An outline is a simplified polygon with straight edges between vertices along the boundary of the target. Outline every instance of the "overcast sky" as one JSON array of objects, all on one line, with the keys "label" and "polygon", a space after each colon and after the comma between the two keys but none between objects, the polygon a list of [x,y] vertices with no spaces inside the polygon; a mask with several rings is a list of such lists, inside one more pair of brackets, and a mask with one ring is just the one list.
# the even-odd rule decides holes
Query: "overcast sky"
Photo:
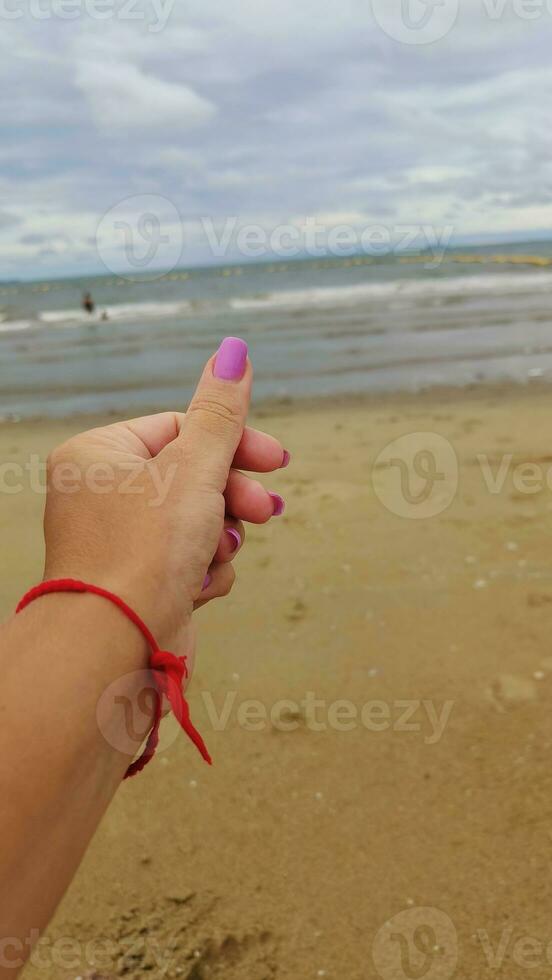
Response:
[{"label": "overcast sky", "polygon": [[118,1],[110,16],[109,0],[69,0],[63,10],[80,16],[62,20],[57,0],[9,0],[0,0],[0,76],[2,137],[0,141],[0,278],[103,271],[102,258],[113,268],[122,249],[121,215],[146,244],[155,229],[137,224],[142,214],[159,213],[168,264],[193,264],[216,260],[205,232],[206,223],[223,232],[225,218],[235,219],[228,246],[218,262],[240,257],[233,235],[241,225],[257,224],[268,231],[282,224],[302,225],[306,217],[328,226],[346,224],[356,228],[425,224],[452,230],[455,237],[552,230],[552,3],[481,0],[446,0],[435,11],[418,0],[404,0],[407,20],[402,19],[400,0],[174,0]]}]

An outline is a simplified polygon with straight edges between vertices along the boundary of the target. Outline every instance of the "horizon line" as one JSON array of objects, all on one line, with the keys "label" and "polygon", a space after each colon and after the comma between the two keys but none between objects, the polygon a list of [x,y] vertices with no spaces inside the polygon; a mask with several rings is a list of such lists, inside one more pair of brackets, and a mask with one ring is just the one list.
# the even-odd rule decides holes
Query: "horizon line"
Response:
[{"label": "horizon line", "polygon": [[[101,279],[113,277],[139,283],[156,282],[171,274],[221,269],[260,266],[333,261],[342,262],[360,258],[376,260],[383,260],[398,253],[391,247],[387,251],[376,254],[363,251],[352,252],[347,255],[337,256],[329,252],[319,256],[313,256],[304,254],[287,258],[275,255],[260,259],[247,258],[240,261],[236,259],[223,263],[200,263],[153,270],[156,278],[151,279],[151,274],[131,276],[126,272],[117,272],[112,270],[54,273],[36,278],[17,276],[0,280],[0,287],[21,284],[35,284],[86,279]],[[483,234],[466,238],[460,238],[442,247],[446,254],[458,248],[480,248],[498,246],[528,245],[552,242],[552,231],[548,232],[512,232],[488,236]],[[428,249],[404,249],[399,255],[423,255]]]}]

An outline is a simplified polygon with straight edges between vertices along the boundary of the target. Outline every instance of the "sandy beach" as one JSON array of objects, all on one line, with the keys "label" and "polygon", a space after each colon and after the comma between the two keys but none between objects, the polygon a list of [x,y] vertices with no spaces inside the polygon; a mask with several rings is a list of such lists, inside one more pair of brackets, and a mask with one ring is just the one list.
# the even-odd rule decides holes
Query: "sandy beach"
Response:
[{"label": "sandy beach", "polygon": [[[216,763],[210,771],[166,720],[164,752],[139,778],[123,785],[26,976],[30,980],[127,977],[244,980],[345,980],[515,976],[550,977],[552,956],[548,866],[552,855],[552,651],[550,644],[552,585],[549,530],[552,520],[551,390],[539,385],[435,391],[425,394],[258,407],[252,420],[278,435],[293,454],[292,466],[266,483],[286,497],[286,516],[261,528],[249,528],[234,594],[200,612],[200,656],[189,696],[193,712]],[[0,496],[3,559],[0,595],[5,615],[27,586],[41,575],[41,496],[28,489]],[[437,454],[437,493],[399,492],[400,466],[386,464],[401,453],[384,447],[415,432],[435,434],[450,443],[459,463],[458,479]],[[76,420],[8,423],[0,427],[0,458],[24,464],[85,425]]]}]

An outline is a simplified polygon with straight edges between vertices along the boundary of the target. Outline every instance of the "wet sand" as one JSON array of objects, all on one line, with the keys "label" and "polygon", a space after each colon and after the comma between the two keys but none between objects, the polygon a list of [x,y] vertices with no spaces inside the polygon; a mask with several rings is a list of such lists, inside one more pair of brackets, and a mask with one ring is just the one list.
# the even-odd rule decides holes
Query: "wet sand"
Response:
[{"label": "wet sand", "polygon": [[[279,435],[293,454],[292,466],[266,483],[287,498],[287,515],[263,528],[251,528],[238,564],[239,581],[231,597],[200,612],[200,657],[189,697],[194,716],[214,755],[215,766],[207,770],[184,737],[172,740],[172,721],[164,722],[169,746],[141,777],[123,785],[52,925],[39,965],[27,968],[26,978],[181,977],[191,980],[288,980],[429,977],[433,980],[511,976],[550,977],[546,946],[551,942],[552,776],[552,489],[545,483],[552,466],[552,390],[535,387],[480,389],[257,409],[254,420]],[[3,556],[0,598],[4,613],[41,570],[40,527],[42,500],[27,490],[15,495],[0,494],[0,519]],[[437,456],[429,496],[413,476],[385,459],[398,457],[405,444],[376,461],[388,443],[412,432],[434,432],[450,442],[459,461],[458,491],[448,456]],[[0,457],[23,462],[31,452],[43,452],[83,424],[75,421],[9,424],[0,428]],[[447,509],[421,520],[415,508],[439,509],[452,499]],[[226,705],[229,717],[223,732],[212,723]],[[260,707],[243,706],[251,698],[274,714],[265,722]],[[378,935],[381,926],[403,910],[408,913]],[[515,468],[526,462],[537,464],[530,477]],[[422,474],[427,472],[427,454],[415,463]],[[488,488],[505,476],[498,493]]]}]

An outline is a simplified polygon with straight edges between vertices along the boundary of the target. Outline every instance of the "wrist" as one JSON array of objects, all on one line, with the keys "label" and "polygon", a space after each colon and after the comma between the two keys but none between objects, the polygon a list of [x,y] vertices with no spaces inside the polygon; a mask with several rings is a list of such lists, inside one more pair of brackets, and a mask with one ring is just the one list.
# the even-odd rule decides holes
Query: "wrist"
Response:
[{"label": "wrist", "polygon": [[138,628],[113,604],[102,596],[89,593],[59,591],[39,596],[19,613],[12,622],[38,640],[50,644],[54,638],[63,656],[76,662],[82,670],[92,670],[108,680],[120,676],[122,672],[147,668],[150,654],[148,643]]},{"label": "wrist", "polygon": [[[170,649],[177,643],[177,638],[190,626],[194,603],[183,596],[173,595],[174,588],[171,582],[165,585],[162,575],[157,576],[151,571],[135,573],[133,569],[114,568],[108,571],[74,560],[52,563],[47,558],[43,582],[70,578],[105,589],[122,599],[144,622],[161,648]],[[91,596],[105,606],[110,607],[111,621],[115,617],[124,621],[124,614],[104,598]],[[139,634],[139,630],[127,621],[127,627]]]},{"label": "wrist", "polygon": [[[90,594],[60,592],[39,596],[10,620],[5,629],[2,660],[7,671],[11,661],[20,689],[29,691],[25,706],[34,719],[37,732],[52,724],[52,706],[56,706],[53,740],[59,740],[66,731],[82,750],[74,756],[68,756],[77,779],[83,756],[87,759],[86,765],[97,773],[99,784],[112,776],[118,783],[152,725],[155,703],[148,666],[150,653],[149,645],[139,629],[118,609],[103,597]],[[9,652],[20,651],[15,663]]]},{"label": "wrist", "polygon": [[[188,655],[178,655],[160,648],[154,636],[138,614],[120,596],[100,586],[67,577],[60,580],[48,580],[28,591],[19,603],[16,611],[18,615],[40,600],[57,596],[100,599],[129,622],[143,639],[148,661],[144,664],[133,662],[134,669],[118,676],[101,691],[96,708],[96,718],[99,728],[108,744],[122,752],[134,756],[137,748],[147,738],[147,742],[142,753],[127,770],[127,777],[139,773],[151,759],[158,744],[162,697],[166,697],[179,723],[209,765],[211,758],[202,737],[192,723],[183,693],[184,683],[189,676]],[[91,648],[94,644],[90,638],[91,612],[90,608],[83,623],[78,623],[85,647]],[[138,731],[133,724],[136,706],[146,722],[144,730]],[[122,727],[115,706],[124,706],[125,723]],[[95,622],[93,635],[96,642],[102,631]],[[56,641],[64,649],[62,630],[58,630]],[[89,685],[87,673],[85,683],[98,694],[96,684]],[[64,622],[64,627],[74,630],[76,624]],[[189,652],[193,657],[193,637],[189,635],[192,644]],[[35,632],[33,639],[36,648],[37,637]],[[100,664],[101,676],[103,659]]]}]

